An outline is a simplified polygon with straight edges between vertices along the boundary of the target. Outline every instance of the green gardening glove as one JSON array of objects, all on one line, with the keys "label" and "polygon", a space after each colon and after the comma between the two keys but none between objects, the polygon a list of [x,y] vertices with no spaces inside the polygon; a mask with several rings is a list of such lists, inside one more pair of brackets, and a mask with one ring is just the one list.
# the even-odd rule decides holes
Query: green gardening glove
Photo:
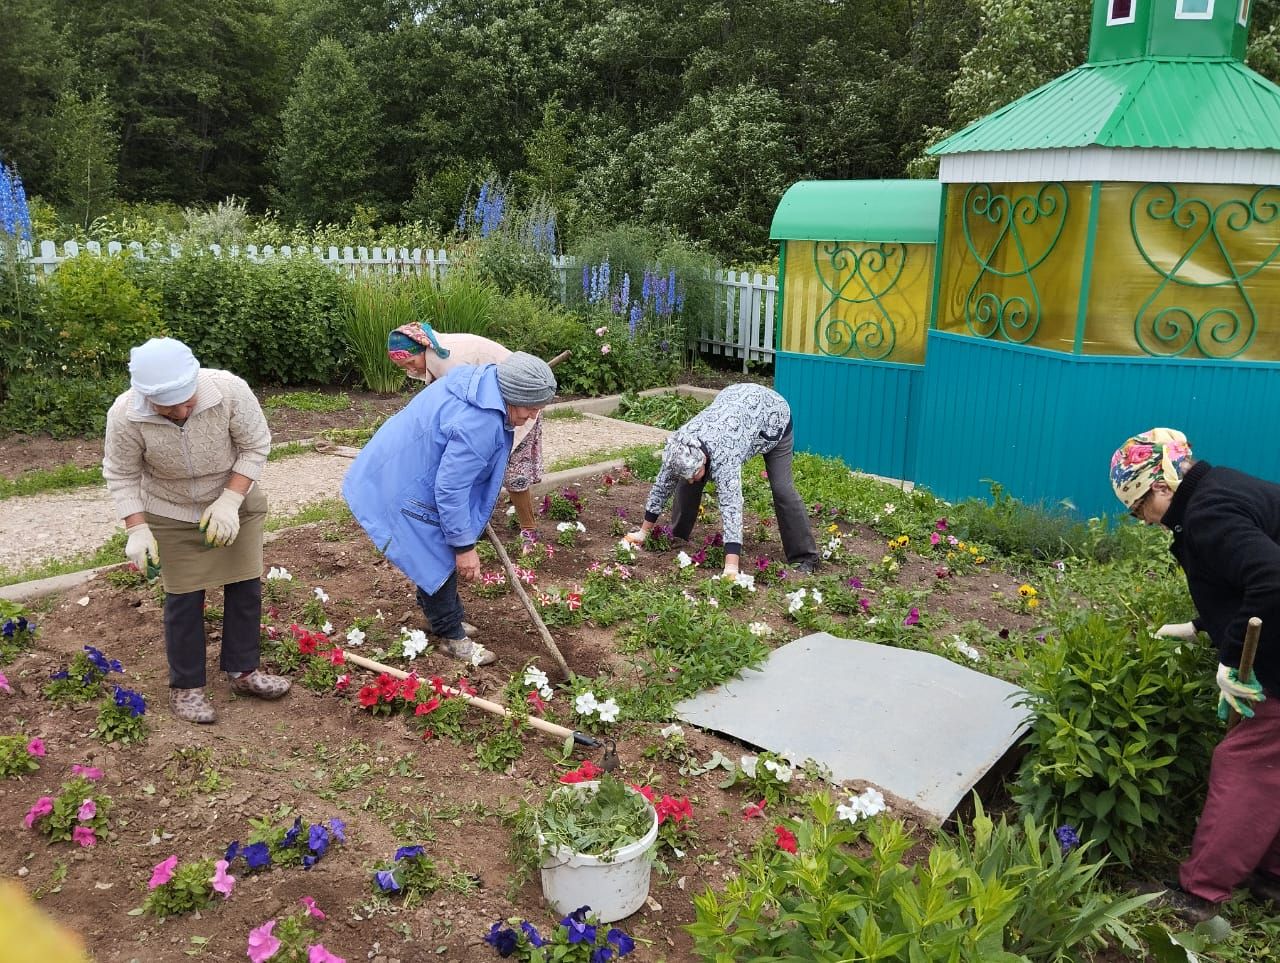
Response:
[{"label": "green gardening glove", "polygon": [[1227,721],[1230,709],[1235,711],[1243,718],[1253,718],[1254,712],[1251,703],[1265,701],[1265,695],[1261,685],[1255,677],[1247,684],[1240,681],[1237,669],[1229,667],[1224,664],[1219,664],[1216,679],[1220,692],[1220,697],[1217,714],[1220,720]]}]

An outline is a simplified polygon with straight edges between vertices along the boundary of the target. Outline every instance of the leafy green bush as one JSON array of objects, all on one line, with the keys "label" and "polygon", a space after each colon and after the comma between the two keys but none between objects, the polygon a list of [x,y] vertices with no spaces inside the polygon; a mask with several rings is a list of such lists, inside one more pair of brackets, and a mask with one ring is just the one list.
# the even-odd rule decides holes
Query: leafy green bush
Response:
[{"label": "leafy green bush", "polygon": [[688,926],[697,953],[707,960],[878,960],[886,963],[945,960],[955,963],[1008,963],[1079,958],[1070,951],[1113,938],[1133,948],[1138,943],[1122,918],[1154,896],[1115,901],[1098,892],[1095,879],[1103,863],[1085,862],[1081,849],[1064,855],[1056,842],[1029,819],[1021,829],[992,821],[979,809],[971,838],[937,839],[927,856],[912,864],[903,861],[916,842],[899,820],[882,817],[853,826],[838,817],[834,801],[824,792],[811,797],[812,819],[797,826],[795,855],[767,842],[743,861],[720,895],[710,888],[694,898],[696,922]]},{"label": "leafy green bush", "polygon": [[1128,865],[1141,850],[1151,850],[1160,834],[1183,833],[1206,776],[1209,755],[1221,731],[1214,718],[1216,702],[1212,692],[1213,658],[1208,647],[1177,644],[1116,625],[1095,614],[1074,617],[1030,653],[1021,683],[1028,693],[1023,702],[1033,716],[1014,798],[1038,821],[1069,824]]},{"label": "leafy green bush", "polygon": [[188,343],[204,366],[229,370],[254,384],[283,384],[332,383],[345,364],[343,317],[349,301],[349,282],[314,258],[300,257],[254,262],[244,258],[220,258],[204,251],[166,260],[156,259],[139,262],[135,270],[140,284],[156,292],[172,335]]},{"label": "leafy green bush", "polygon": [[650,396],[641,396],[631,392],[625,393],[612,417],[620,419],[675,431],[707,406],[706,402],[696,397],[672,391]]},{"label": "leafy green bush", "polygon": [[509,296],[518,292],[524,292],[549,300],[558,298],[559,280],[548,253],[536,249],[504,233],[497,233],[479,242],[472,261],[477,278],[492,285],[501,294]]},{"label": "leafy green bush", "polygon": [[97,378],[86,375],[56,374],[52,372],[34,371],[12,374],[8,384],[8,393],[0,412],[0,426],[11,431],[32,434],[46,433],[56,438],[89,435],[100,435],[104,432],[107,411],[117,395],[129,386],[126,374]]},{"label": "leafy green bush", "polygon": [[418,284],[413,294],[414,306],[419,320],[442,332],[475,334],[487,337],[491,336],[501,298],[497,288],[490,282],[469,271],[456,269],[448,271],[438,282],[433,283],[425,279]]},{"label": "leafy green bush", "polygon": [[[547,360],[577,344],[584,336],[586,328],[582,321],[570,315],[549,301],[524,291],[518,291],[499,302],[495,309],[491,337],[513,351],[525,351]],[[558,367],[557,378],[562,373]]]},{"label": "leafy green bush", "polygon": [[1005,554],[1024,559],[1051,561],[1071,556],[1101,561],[1115,557],[1121,549],[1122,539],[1111,526],[1101,521],[1084,522],[1066,510],[1022,503],[1010,496],[999,483],[990,482],[991,500],[969,499],[950,508],[947,514],[960,537],[993,546]]},{"label": "leafy green bush", "polygon": [[349,396],[344,392],[330,394],[314,391],[295,391],[272,395],[264,399],[262,404],[265,409],[287,408],[298,411],[315,412],[333,412],[346,410],[351,404]]}]

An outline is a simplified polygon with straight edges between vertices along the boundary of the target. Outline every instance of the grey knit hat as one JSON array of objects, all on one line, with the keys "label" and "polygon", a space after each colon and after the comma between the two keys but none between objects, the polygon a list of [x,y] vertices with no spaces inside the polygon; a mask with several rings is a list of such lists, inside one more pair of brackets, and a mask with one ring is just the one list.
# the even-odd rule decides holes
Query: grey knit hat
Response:
[{"label": "grey knit hat", "polygon": [[497,366],[497,378],[503,399],[509,405],[534,407],[546,405],[556,394],[557,382],[550,366],[540,358],[524,352],[515,352]]}]

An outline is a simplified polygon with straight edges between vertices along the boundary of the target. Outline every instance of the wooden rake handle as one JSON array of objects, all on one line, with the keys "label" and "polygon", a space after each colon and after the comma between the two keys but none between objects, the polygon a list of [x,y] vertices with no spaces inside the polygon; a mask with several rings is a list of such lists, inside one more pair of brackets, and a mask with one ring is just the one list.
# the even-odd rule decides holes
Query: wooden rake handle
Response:
[{"label": "wooden rake handle", "polygon": [[[1241,683],[1247,684],[1253,680],[1253,668],[1262,625],[1261,619],[1255,616],[1250,618],[1247,625],[1241,658],[1238,670],[1238,677]],[[1228,718],[1227,727],[1229,731],[1241,722],[1241,715],[1231,708]]]},{"label": "wooden rake handle", "polygon": [[502,542],[490,524],[486,524],[485,531],[505,570],[509,581],[534,625],[538,631],[544,644],[554,659],[562,675],[562,680],[566,681],[571,677],[571,673],[563,656],[517,576],[514,566]]}]

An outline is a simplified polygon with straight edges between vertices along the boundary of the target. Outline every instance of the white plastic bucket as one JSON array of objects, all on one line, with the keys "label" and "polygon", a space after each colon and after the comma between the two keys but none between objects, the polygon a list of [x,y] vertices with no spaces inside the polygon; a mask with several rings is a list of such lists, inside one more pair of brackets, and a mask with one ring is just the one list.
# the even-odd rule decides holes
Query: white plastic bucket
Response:
[{"label": "white plastic bucket", "polygon": [[[541,867],[541,877],[544,896],[560,914],[566,915],[583,906],[589,906],[602,923],[610,923],[631,915],[644,904],[649,892],[652,863],[650,855],[656,841],[658,829],[657,814],[650,803],[653,820],[649,831],[639,840],[601,857],[577,853],[562,846],[543,853]],[[596,782],[574,784],[584,791],[594,790]],[[538,836],[540,847],[546,843],[540,832]]]}]

